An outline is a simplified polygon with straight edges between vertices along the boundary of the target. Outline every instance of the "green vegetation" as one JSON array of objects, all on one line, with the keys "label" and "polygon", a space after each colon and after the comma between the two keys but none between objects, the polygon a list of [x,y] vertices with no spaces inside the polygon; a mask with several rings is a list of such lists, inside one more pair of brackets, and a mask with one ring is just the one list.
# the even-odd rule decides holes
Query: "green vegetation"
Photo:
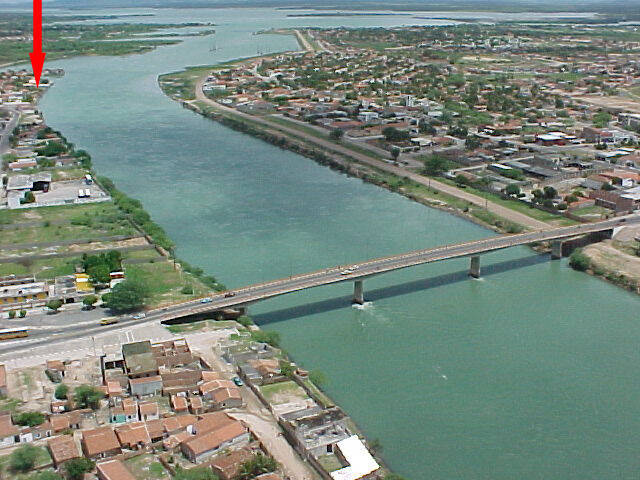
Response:
[{"label": "green vegetation", "polygon": [[589,269],[591,265],[591,261],[587,255],[581,249],[577,249],[569,256],[569,265],[574,269],[578,271],[585,271]]},{"label": "green vegetation", "polygon": [[238,480],[249,480],[261,474],[275,471],[278,467],[278,463],[271,457],[258,453],[254,457],[243,464],[237,477]]},{"label": "green vegetation", "polygon": [[179,466],[176,469],[175,475],[173,476],[173,480],[218,480],[218,477],[214,474],[210,468],[206,467],[194,467],[189,469],[185,469]]},{"label": "green vegetation", "polygon": [[279,347],[280,340],[280,336],[278,332],[272,331],[255,330],[251,332],[251,337],[253,341],[259,342],[266,343],[274,347]]},{"label": "green vegetation", "polygon": [[28,480],[64,480],[62,476],[59,474],[52,471],[43,471],[34,474],[30,476]]},{"label": "green vegetation", "polygon": [[146,299],[150,296],[148,287],[145,283],[130,278],[116,285],[112,288],[111,292],[102,296],[103,301],[108,308],[114,312],[119,313],[131,312],[142,308],[145,304]]},{"label": "green vegetation", "polygon": [[261,386],[260,389],[265,398],[270,402],[274,402],[276,403],[284,401],[283,399],[286,399],[291,397],[299,399],[304,399],[309,398],[305,391],[296,383],[293,381],[285,381]]},{"label": "green vegetation", "polygon": [[95,387],[88,385],[81,385],[76,387],[74,391],[74,400],[76,404],[79,408],[90,408],[94,410],[98,409],[100,404],[100,400],[104,397],[104,393],[99,389]]},{"label": "green vegetation", "polygon": [[61,399],[62,400],[67,399],[69,390],[69,388],[66,384],[62,383],[56,387],[54,394],[57,399]]},{"label": "green vegetation", "polygon": [[64,464],[64,469],[69,480],[82,480],[85,474],[93,470],[95,463],[91,460],[87,458],[81,457],[79,458],[71,459]]},{"label": "green vegetation", "polygon": [[32,469],[36,465],[42,449],[29,444],[25,444],[17,448],[11,454],[9,463],[10,469],[16,472],[26,472]]},{"label": "green vegetation", "polygon": [[14,416],[14,423],[18,425],[25,426],[33,427],[41,424],[45,421],[45,417],[43,413],[33,411],[31,412],[23,412]]},{"label": "green vegetation", "polygon": [[317,387],[322,388],[327,385],[328,381],[328,379],[326,375],[321,371],[317,370],[314,370],[310,372],[309,377],[310,381],[317,386]]},{"label": "green vegetation", "polygon": [[47,302],[46,305],[47,308],[55,312],[56,312],[61,308],[63,304],[62,300],[58,299],[54,299]]}]

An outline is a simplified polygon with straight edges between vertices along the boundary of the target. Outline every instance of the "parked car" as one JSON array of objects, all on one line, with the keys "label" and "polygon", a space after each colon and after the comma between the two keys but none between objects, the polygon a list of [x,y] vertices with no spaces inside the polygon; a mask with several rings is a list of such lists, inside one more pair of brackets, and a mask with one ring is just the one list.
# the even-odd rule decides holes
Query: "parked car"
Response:
[{"label": "parked car", "polygon": [[243,386],[244,384],[241,378],[236,376],[232,379],[234,383],[238,386]]}]

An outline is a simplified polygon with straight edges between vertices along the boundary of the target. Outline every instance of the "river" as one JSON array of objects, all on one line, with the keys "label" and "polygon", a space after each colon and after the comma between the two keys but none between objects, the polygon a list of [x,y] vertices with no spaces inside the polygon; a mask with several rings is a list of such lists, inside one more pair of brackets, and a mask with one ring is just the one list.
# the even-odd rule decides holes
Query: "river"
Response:
[{"label": "river", "polygon": [[[369,305],[357,310],[349,305],[350,284],[325,287],[272,300],[253,306],[250,312],[264,328],[280,331],[284,348],[305,368],[323,370],[330,380],[327,391],[355,420],[370,439],[380,438],[384,457],[392,469],[410,479],[636,479],[640,460],[637,449],[640,442],[640,326],[636,296],[568,268],[565,261],[552,262],[523,247],[482,256],[485,276],[480,280],[467,279],[465,260],[428,265],[386,275],[364,282]],[[372,257],[489,236],[493,233],[459,218],[413,203],[403,197],[324,168],[309,160],[208,121],[168,100],[158,89],[156,75],[192,65],[208,64],[240,57],[298,48],[293,37],[251,34],[263,28],[303,25],[391,25],[438,22],[403,16],[331,18],[286,18],[286,11],[263,9],[191,10],[152,10],[158,16],[139,20],[163,22],[215,21],[217,51],[211,52],[212,37],[189,37],[184,43],[137,56],[76,58],[47,64],[67,71],[40,103],[48,122],[80,147],[91,151],[97,171],[114,179],[119,188],[139,199],[176,242],[178,256],[210,272],[231,287]]]}]

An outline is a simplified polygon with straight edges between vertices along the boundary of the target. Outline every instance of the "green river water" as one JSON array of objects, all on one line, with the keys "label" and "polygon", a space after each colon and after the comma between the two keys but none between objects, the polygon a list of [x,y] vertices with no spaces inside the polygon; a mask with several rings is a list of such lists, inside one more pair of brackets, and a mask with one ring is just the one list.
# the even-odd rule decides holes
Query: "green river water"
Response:
[{"label": "green river water", "polygon": [[[251,314],[265,328],[280,331],[283,345],[304,368],[323,370],[330,380],[327,391],[356,421],[369,438],[382,440],[384,458],[392,469],[410,479],[636,479],[640,462],[640,323],[637,297],[521,247],[483,256],[484,279],[468,280],[465,260],[435,264],[392,273],[364,282],[369,304],[359,309],[349,306],[350,284],[325,287],[268,301],[252,307]],[[177,255],[203,268],[231,287],[372,257],[490,236],[492,232],[445,213],[425,207],[199,117],[163,96],[157,85],[156,75],[194,65],[298,48],[293,37],[251,34],[262,28],[301,25],[395,25],[424,22],[407,17],[286,19],[286,12],[266,9],[200,10],[154,10],[156,22],[212,21],[217,23],[216,52],[209,52],[213,38],[199,37],[140,56],[113,58],[84,57],[49,63],[67,71],[40,103],[49,123],[94,156],[95,167],[133,197],[138,198],[178,244]]]}]

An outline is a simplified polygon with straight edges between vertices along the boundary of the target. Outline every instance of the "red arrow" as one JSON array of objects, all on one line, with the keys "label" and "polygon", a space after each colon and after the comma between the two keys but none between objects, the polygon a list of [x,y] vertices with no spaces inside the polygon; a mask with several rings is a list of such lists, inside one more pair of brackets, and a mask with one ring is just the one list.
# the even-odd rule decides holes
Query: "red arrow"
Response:
[{"label": "red arrow", "polygon": [[44,62],[46,55],[42,50],[42,0],[33,0],[33,51],[29,54],[35,78],[36,84],[39,88],[39,84]]}]

